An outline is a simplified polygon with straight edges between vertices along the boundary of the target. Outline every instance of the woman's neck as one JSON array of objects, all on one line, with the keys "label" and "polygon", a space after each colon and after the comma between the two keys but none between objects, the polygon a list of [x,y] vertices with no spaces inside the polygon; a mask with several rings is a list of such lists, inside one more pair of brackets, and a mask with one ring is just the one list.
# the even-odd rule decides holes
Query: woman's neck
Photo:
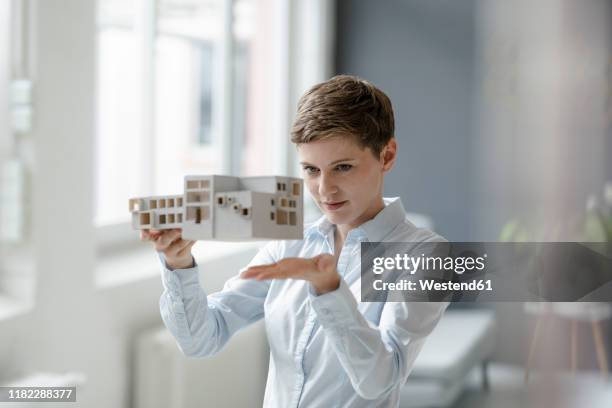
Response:
[{"label": "woman's neck", "polygon": [[364,223],[375,217],[385,206],[385,205],[383,200],[381,196],[372,206],[361,215],[358,219],[351,223],[347,224],[336,224],[334,234],[335,252],[339,253],[348,234],[351,230],[358,227]]}]

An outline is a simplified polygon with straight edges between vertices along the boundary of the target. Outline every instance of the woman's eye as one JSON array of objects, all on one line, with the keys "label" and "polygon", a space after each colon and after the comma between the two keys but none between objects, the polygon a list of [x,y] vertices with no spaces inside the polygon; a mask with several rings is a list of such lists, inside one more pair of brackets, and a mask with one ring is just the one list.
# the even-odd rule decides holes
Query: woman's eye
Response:
[{"label": "woman's eye", "polygon": [[342,172],[345,172],[350,170],[353,166],[349,164],[341,164],[336,167],[336,169]]},{"label": "woman's eye", "polygon": [[302,169],[308,174],[310,175],[317,174],[315,173],[319,170],[315,168],[310,166],[307,166]]}]

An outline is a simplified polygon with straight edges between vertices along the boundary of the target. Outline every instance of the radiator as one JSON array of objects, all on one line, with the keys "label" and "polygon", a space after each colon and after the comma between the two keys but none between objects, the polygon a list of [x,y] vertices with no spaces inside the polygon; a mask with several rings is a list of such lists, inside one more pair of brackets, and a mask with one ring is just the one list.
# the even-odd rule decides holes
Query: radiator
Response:
[{"label": "radiator", "polygon": [[206,358],[190,358],[183,356],[174,339],[165,327],[159,327],[145,332],[138,336],[136,343],[134,379],[134,408],[194,408],[198,407],[233,408],[262,406],[268,367],[269,352],[263,322],[259,322],[233,336],[223,350],[215,356]]}]

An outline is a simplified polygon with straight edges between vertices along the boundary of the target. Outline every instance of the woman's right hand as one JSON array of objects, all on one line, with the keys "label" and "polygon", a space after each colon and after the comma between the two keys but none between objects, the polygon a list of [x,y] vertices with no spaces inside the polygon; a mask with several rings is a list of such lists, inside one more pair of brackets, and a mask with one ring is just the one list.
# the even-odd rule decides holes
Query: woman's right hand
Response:
[{"label": "woman's right hand", "polygon": [[181,238],[182,229],[158,230],[153,230],[143,229],[140,234],[141,241],[149,241],[153,242],[156,252],[163,253],[167,266],[170,270],[190,268],[194,266],[191,250],[196,241],[186,240]]}]

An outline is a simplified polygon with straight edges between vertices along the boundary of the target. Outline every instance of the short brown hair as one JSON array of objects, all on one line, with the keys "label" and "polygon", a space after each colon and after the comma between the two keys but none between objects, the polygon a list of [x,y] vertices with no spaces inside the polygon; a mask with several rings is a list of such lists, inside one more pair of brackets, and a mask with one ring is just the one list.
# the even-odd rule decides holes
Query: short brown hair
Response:
[{"label": "short brown hair", "polygon": [[394,135],[394,116],[391,101],[385,93],[370,83],[358,77],[349,75],[339,75],[314,86],[301,97],[298,104],[297,114],[291,132],[291,141],[297,145],[313,141],[326,139],[336,136],[345,136],[352,137],[359,143],[362,148],[369,147],[375,157],[379,157],[383,148]]}]

